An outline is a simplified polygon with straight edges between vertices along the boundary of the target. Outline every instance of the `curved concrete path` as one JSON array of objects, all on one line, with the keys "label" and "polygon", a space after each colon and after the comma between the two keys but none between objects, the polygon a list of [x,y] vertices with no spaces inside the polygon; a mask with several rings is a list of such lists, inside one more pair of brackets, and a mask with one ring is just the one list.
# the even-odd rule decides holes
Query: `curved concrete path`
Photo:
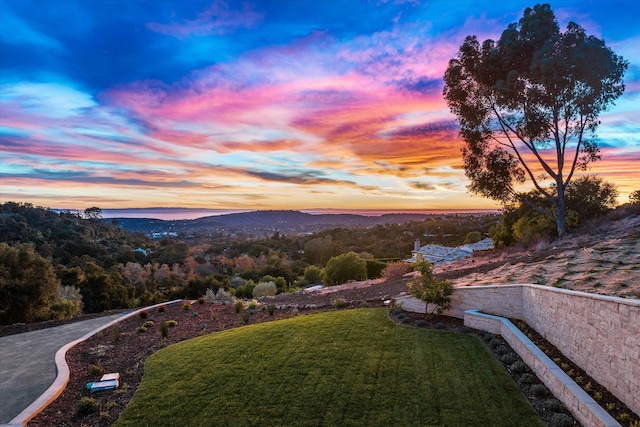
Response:
[{"label": "curved concrete path", "polygon": [[119,318],[130,315],[130,313],[122,313],[115,315],[107,316],[29,332],[4,337],[0,337],[0,425],[9,423],[26,408],[39,398],[56,379],[57,371],[55,360],[55,356],[58,349]]}]

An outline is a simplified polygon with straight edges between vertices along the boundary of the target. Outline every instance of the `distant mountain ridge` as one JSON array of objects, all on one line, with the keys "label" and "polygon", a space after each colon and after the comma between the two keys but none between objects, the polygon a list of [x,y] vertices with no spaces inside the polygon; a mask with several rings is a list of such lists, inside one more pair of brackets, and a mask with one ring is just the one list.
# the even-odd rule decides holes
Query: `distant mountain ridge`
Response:
[{"label": "distant mountain ridge", "polygon": [[425,219],[430,215],[424,214],[410,214],[406,213],[386,214],[379,216],[368,216],[353,214],[313,214],[290,210],[270,210],[266,211],[256,211],[209,216],[191,220],[164,220],[148,218],[116,218],[102,219],[106,221],[117,221],[122,228],[129,231],[147,233],[168,231],[181,232],[191,232],[214,229],[245,228],[250,228],[262,230],[268,229],[274,231],[290,231],[302,228],[310,228],[321,229],[333,227],[368,227],[380,224],[395,223],[403,223],[411,221],[420,221]]}]

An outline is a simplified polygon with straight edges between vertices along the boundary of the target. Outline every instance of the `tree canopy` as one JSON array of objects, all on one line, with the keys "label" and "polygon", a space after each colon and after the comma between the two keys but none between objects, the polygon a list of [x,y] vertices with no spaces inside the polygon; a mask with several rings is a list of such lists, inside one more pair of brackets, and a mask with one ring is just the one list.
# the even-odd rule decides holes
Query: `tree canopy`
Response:
[{"label": "tree canopy", "polygon": [[[596,135],[600,113],[610,108],[625,89],[623,77],[629,63],[605,45],[604,41],[586,34],[584,29],[572,21],[562,33],[548,3],[527,8],[519,22],[510,24],[504,31],[498,41],[488,40],[480,43],[475,36],[468,36],[460,48],[457,57],[451,60],[444,76],[445,84],[443,94],[452,112],[457,115],[465,145],[462,152],[466,176],[471,180],[470,191],[508,204],[520,196],[515,187],[528,181],[551,203],[552,209],[537,208],[555,220],[560,237],[566,232],[566,213],[565,190],[577,170],[585,170],[588,164],[600,158]],[[542,185],[544,179],[552,179],[554,190]]]}]

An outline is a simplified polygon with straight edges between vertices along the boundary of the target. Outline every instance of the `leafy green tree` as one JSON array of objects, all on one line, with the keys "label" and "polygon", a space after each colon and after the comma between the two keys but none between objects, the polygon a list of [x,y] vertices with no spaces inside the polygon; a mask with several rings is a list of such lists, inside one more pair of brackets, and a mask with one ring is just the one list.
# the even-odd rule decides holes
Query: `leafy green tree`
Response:
[{"label": "leafy green tree", "polygon": [[45,320],[49,318],[51,305],[56,301],[60,282],[50,261],[38,254],[30,244],[19,244],[13,247],[5,243],[0,243],[0,310],[4,311],[6,319],[10,322],[34,322],[40,320]]},{"label": "leafy green tree", "polygon": [[[453,286],[449,280],[438,281],[433,274],[433,265],[429,262],[425,260],[415,262],[414,269],[420,272],[419,278],[408,283],[407,288],[409,293],[425,303],[425,315],[430,316],[436,313],[440,314],[451,306],[450,297],[454,290]],[[433,309],[429,313],[429,304],[432,304]]]},{"label": "leafy green tree", "polygon": [[579,220],[582,222],[586,220],[601,216],[614,209],[617,203],[618,192],[614,184],[605,181],[600,177],[593,175],[587,175],[574,180],[570,182],[566,189],[566,196],[567,208],[577,212]]},{"label": "leafy green tree", "polygon": [[[510,24],[497,42],[490,39],[480,43],[475,36],[468,36],[460,48],[458,56],[450,61],[444,76],[445,84],[443,94],[452,112],[458,116],[464,141],[463,156],[465,174],[471,180],[470,191],[507,204],[518,198],[515,186],[530,180],[536,190],[546,198],[554,209],[537,208],[543,214],[554,218],[560,238],[566,233],[566,209],[565,191],[576,170],[585,170],[588,164],[600,158],[595,133],[599,124],[599,114],[611,107],[625,89],[623,77],[629,63],[609,49],[602,40],[586,34],[583,28],[573,22],[569,23],[565,32],[561,32],[553,12],[547,3],[525,10],[520,22]],[[555,186],[555,194],[541,185],[541,179],[551,178]]]},{"label": "leafy green tree", "polygon": [[640,205],[640,190],[636,190],[629,194],[629,202],[633,205]]},{"label": "leafy green tree", "polygon": [[322,238],[314,238],[305,243],[304,250],[305,259],[311,264],[316,265],[324,265],[335,253],[335,249],[333,240],[331,236],[327,236]]},{"label": "leafy green tree", "polygon": [[343,284],[350,280],[365,280],[367,277],[367,270],[365,260],[360,259],[356,253],[352,252],[346,253],[329,259],[322,273],[322,277],[323,283],[327,286],[331,286]]},{"label": "leafy green tree", "polygon": [[312,284],[320,283],[322,280],[322,269],[314,265],[310,265],[305,268],[304,273],[304,279],[307,283]]}]

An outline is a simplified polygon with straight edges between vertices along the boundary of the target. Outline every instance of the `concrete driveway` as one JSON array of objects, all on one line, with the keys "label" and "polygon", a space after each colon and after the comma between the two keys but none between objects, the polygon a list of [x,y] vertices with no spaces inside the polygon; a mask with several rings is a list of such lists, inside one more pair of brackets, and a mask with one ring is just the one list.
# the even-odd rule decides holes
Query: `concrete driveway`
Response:
[{"label": "concrete driveway", "polygon": [[38,398],[55,380],[57,373],[55,362],[55,354],[61,347],[114,320],[126,314],[120,314],[107,316],[64,325],[0,338],[0,424],[7,424]]}]

